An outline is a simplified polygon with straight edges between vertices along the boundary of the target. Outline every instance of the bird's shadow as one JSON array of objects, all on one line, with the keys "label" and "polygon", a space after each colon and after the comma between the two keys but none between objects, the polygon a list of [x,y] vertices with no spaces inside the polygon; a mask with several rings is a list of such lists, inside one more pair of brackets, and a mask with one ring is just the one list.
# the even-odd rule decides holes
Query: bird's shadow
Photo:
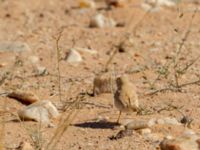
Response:
[{"label": "bird's shadow", "polygon": [[117,126],[119,126],[119,124],[115,122],[110,122],[102,121],[98,122],[94,121],[96,122],[88,122],[73,124],[73,125],[77,127],[85,128],[100,129],[113,129]]}]

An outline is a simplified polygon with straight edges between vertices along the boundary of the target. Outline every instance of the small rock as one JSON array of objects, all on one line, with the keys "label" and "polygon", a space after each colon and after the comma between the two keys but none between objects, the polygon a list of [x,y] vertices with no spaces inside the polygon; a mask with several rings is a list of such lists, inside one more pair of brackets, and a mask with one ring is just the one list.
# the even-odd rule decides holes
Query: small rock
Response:
[{"label": "small rock", "polygon": [[133,130],[129,129],[124,129],[126,130],[121,130],[116,134],[118,135],[112,136],[111,135],[110,140],[116,140],[129,136],[133,135]]},{"label": "small rock", "polygon": [[92,18],[90,22],[90,27],[104,28],[109,27],[114,27],[118,24],[111,18],[107,18],[101,14],[98,14]]},{"label": "small rock", "polygon": [[106,117],[98,116],[97,120],[95,121],[100,122],[108,122],[109,118],[110,117]]},{"label": "small rock", "polygon": [[79,52],[78,53],[75,49],[71,49],[68,55],[67,56],[66,60],[68,61],[66,62],[73,63],[77,63],[82,61],[83,60],[82,57]]},{"label": "small rock", "polygon": [[158,119],[157,118],[156,123],[161,125],[165,124],[165,120],[163,119]]},{"label": "small rock", "polygon": [[94,1],[92,0],[80,0],[79,3],[79,7],[82,8],[94,8],[92,9],[96,8],[96,5]]},{"label": "small rock", "polygon": [[104,75],[100,75],[96,77],[95,78],[93,82],[93,93],[94,95],[98,95],[104,93],[111,93],[112,91],[111,83],[112,83],[111,79],[112,81],[111,77],[110,77],[106,74],[102,74]]},{"label": "small rock", "polygon": [[19,42],[10,42],[6,41],[8,42],[0,42],[0,51],[5,52],[15,52],[30,51],[31,50],[28,44],[27,43]]},{"label": "small rock", "polygon": [[23,150],[34,150],[34,149],[31,145],[31,144],[26,142],[22,142],[21,144],[20,142],[20,145],[18,149]]},{"label": "small rock", "polygon": [[44,101],[36,102],[28,106],[23,109],[18,111],[18,113],[19,117],[23,120],[33,120],[39,122],[46,123],[50,123],[49,119],[51,118],[55,118],[59,116],[59,113],[57,109],[51,102],[47,100],[42,100]]},{"label": "small rock", "polygon": [[142,2],[142,8],[146,10],[147,11],[155,12],[159,11],[162,6],[164,6],[171,7],[176,5],[176,3],[180,0],[145,0],[143,4]]},{"label": "small rock", "polygon": [[160,146],[161,150],[199,150],[200,142],[200,136],[194,135],[182,135],[174,139],[166,139],[166,138],[161,142]]},{"label": "small rock", "polygon": [[161,49],[157,48],[152,48],[148,51],[155,52],[157,52]]},{"label": "small rock", "polygon": [[37,66],[35,69],[35,71],[34,71],[37,76],[39,76],[48,75],[48,71],[47,71],[46,67],[41,66]]},{"label": "small rock", "polygon": [[151,133],[149,134],[145,134],[144,138],[147,140],[149,140],[149,141],[157,143],[157,142],[161,142],[164,136],[162,134],[158,133]]},{"label": "small rock", "polygon": [[176,0],[145,0],[145,3],[150,4],[152,6],[169,6],[167,7],[175,6],[176,5],[176,1],[175,3]]},{"label": "small rock", "polygon": [[39,96],[37,96],[31,92],[27,92],[19,90],[14,90],[16,91],[12,91],[12,92],[8,94],[8,97],[16,99],[21,102],[25,104],[31,104],[35,102],[39,101],[41,100],[37,97]]},{"label": "small rock", "polygon": [[145,129],[140,129],[138,132],[142,135],[146,135],[151,133],[151,129],[147,128],[143,128]]},{"label": "small rock", "polygon": [[30,56],[29,59],[32,64],[37,64],[39,61],[39,57],[35,56]]},{"label": "small rock", "polygon": [[0,63],[0,68],[5,67],[7,65],[4,63]]},{"label": "small rock", "polygon": [[157,120],[156,118],[153,118],[148,121],[148,126],[151,127],[155,125]]},{"label": "small rock", "polygon": [[136,120],[132,121],[125,125],[125,129],[130,129],[134,130],[143,129],[148,127],[148,122],[143,120]]},{"label": "small rock", "polygon": [[108,7],[112,6],[117,7],[124,7],[125,5],[125,0],[106,0],[106,5],[107,3]]},{"label": "small rock", "polygon": [[196,134],[193,130],[189,129],[186,129],[183,134],[183,135],[187,135],[187,136],[191,135],[195,135]]},{"label": "small rock", "polygon": [[164,119],[165,124],[172,125],[182,125],[176,120],[178,119],[174,118],[167,117],[165,118]]},{"label": "small rock", "polygon": [[52,123],[49,123],[47,127],[50,128],[56,128],[56,125]]},{"label": "small rock", "polygon": [[145,11],[156,12],[158,12],[160,9],[160,7],[156,7],[151,5],[151,4],[146,3],[142,3],[141,6]]},{"label": "small rock", "polygon": [[194,119],[189,116],[183,116],[180,121],[183,125],[184,123],[184,126],[191,127],[191,124],[193,120]]},{"label": "small rock", "polygon": [[86,48],[77,48],[79,47],[75,48],[74,49],[81,52],[85,52],[91,54],[97,54],[97,51],[95,50],[90,49]]}]

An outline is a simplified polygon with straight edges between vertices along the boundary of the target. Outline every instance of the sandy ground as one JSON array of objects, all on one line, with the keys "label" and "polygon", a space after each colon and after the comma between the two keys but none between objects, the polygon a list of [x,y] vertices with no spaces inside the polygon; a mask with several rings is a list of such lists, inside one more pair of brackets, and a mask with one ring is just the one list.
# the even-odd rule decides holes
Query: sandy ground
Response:
[{"label": "sandy ground", "polygon": [[[143,136],[136,132],[131,136],[116,140],[109,140],[111,136],[116,135],[120,130],[111,123],[117,120],[118,112],[113,106],[113,101],[112,94],[102,94],[94,97],[86,94],[91,92],[95,75],[102,71],[114,47],[128,34],[130,39],[125,41],[125,52],[116,54],[110,65],[108,74],[112,74],[112,69],[114,65],[116,75],[121,75],[127,73],[131,80],[137,87],[140,100],[140,105],[153,113],[144,115],[128,114],[123,114],[121,121],[122,123],[129,119],[146,119],[167,117],[170,116],[179,119],[183,116],[175,109],[167,110],[168,104],[179,107],[183,113],[193,118],[192,127],[194,131],[199,132],[200,124],[199,118],[200,114],[200,88],[198,84],[192,84],[181,88],[181,92],[168,91],[162,92],[151,95],[143,95],[151,91],[150,85],[159,75],[158,71],[168,62],[174,57],[186,32],[189,32],[178,59],[178,67],[183,68],[200,55],[200,30],[199,26],[200,22],[200,15],[198,10],[191,24],[192,16],[196,7],[200,8],[200,5],[190,2],[183,2],[176,6],[168,8],[164,7],[157,12],[150,12],[143,18],[145,14],[145,10],[140,7],[141,1],[137,0],[133,0],[123,7],[115,8],[110,10],[100,9],[82,9],[78,8],[78,2],[70,0],[60,0],[56,1],[50,0],[37,1],[31,0],[27,1],[23,0],[19,1],[2,0],[0,3],[0,41],[19,41],[27,43],[32,51],[26,52],[0,52],[0,64],[6,64],[0,68],[0,78],[6,77],[4,81],[0,84],[0,91],[1,93],[14,89],[22,89],[31,91],[38,95],[42,100],[47,99],[54,103],[62,114],[64,114],[61,106],[66,106],[77,97],[80,93],[85,93],[83,101],[77,115],[72,124],[64,134],[57,144],[56,150],[75,150],[79,149],[88,150],[126,150],[130,149],[135,150],[152,150],[159,149],[158,144],[150,140],[146,140]],[[26,141],[34,146],[38,133],[42,134],[42,143],[45,145],[50,140],[54,133],[58,124],[59,119],[52,121],[56,128],[43,127],[40,129],[38,123],[29,121],[21,123],[12,121],[6,121],[4,129],[4,141],[6,149],[16,149],[21,141]],[[12,115],[25,106],[19,102],[1,95],[0,100],[1,119],[12,120]],[[123,23],[124,27],[98,28],[89,28],[89,24],[91,17],[97,13],[101,13],[116,20],[117,23]],[[97,55],[92,55],[84,52],[80,54],[83,56],[83,61],[77,65],[72,65],[68,63],[64,59],[69,49],[74,47],[89,48],[97,51]],[[198,80],[200,61],[197,61],[179,78],[180,84],[191,82]],[[163,126],[154,126],[151,132],[165,135],[179,135],[185,128],[182,126]],[[61,94],[63,101],[59,102],[56,40],[59,32],[62,27],[65,27],[59,43],[60,49],[60,58]],[[174,74],[171,66],[171,71],[167,77],[161,76],[160,80],[155,82],[155,89],[160,89],[174,82]],[[45,66],[49,74],[41,76],[34,76],[34,71],[37,66]],[[31,63],[30,56],[37,56],[39,60],[38,64]],[[103,118],[107,119],[108,123],[103,123],[94,121]],[[96,2],[97,7],[101,8],[105,6],[100,2]],[[163,111],[158,112],[162,107]],[[30,140],[32,136],[34,140]]]}]

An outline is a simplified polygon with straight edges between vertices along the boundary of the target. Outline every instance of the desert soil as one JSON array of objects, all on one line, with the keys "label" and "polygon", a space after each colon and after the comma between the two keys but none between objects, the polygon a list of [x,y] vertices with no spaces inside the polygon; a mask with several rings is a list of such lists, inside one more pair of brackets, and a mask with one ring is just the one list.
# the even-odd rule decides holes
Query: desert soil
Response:
[{"label": "desert soil", "polygon": [[[2,93],[7,92],[13,89],[20,89],[33,92],[40,97],[41,100],[50,100],[59,110],[61,114],[67,115],[68,111],[63,113],[64,107],[68,106],[82,94],[82,100],[77,115],[67,130],[58,142],[55,149],[62,150],[75,150],[79,149],[88,150],[126,150],[130,149],[135,150],[152,150],[159,149],[158,143],[147,140],[137,132],[134,132],[132,136],[125,137],[117,140],[109,140],[111,136],[116,135],[121,128],[112,124],[116,120],[119,113],[113,105],[113,99],[112,94],[101,94],[96,96],[92,96],[87,93],[92,93],[93,80],[96,75],[102,72],[115,47],[123,40],[125,41],[124,52],[117,53],[108,67],[108,76],[119,75],[128,74],[132,82],[136,85],[139,96],[139,104],[149,112],[137,116],[135,113],[122,114],[121,123],[125,122],[132,119],[145,119],[169,117],[175,117],[178,121],[183,115],[174,108],[168,106],[170,105],[175,106],[185,114],[193,118],[192,127],[195,132],[199,132],[200,124],[199,118],[200,114],[200,88],[198,84],[191,84],[181,87],[181,91],[165,91],[156,93],[152,95],[144,95],[152,91],[149,83],[153,83],[159,74],[158,70],[161,70],[165,64],[171,61],[175,56],[178,61],[178,67],[183,68],[190,63],[200,55],[200,26],[200,16],[199,12],[200,4],[188,1],[184,1],[173,7],[162,7],[157,11],[147,13],[141,6],[142,1],[134,0],[125,3],[124,7],[117,7],[110,10],[104,9],[105,5],[100,1],[96,2],[98,9],[89,8],[83,9],[79,8],[78,1],[68,0],[49,0],[37,1],[31,0],[27,1],[23,0],[19,1],[2,0],[0,3],[0,41],[20,41],[28,44],[31,50],[23,52],[0,52],[0,79],[0,90],[1,94],[0,101],[0,107],[1,117],[5,122],[2,127],[4,132],[3,141],[6,149],[16,149],[22,141],[26,141],[34,146],[38,140],[37,136],[42,133],[42,140],[38,139],[43,145],[47,144],[53,135],[59,123],[59,118],[51,121],[55,127],[40,126],[39,123],[31,121],[23,122],[13,121],[14,116],[24,105],[14,99],[8,98]],[[116,22],[125,25],[120,27],[94,28],[90,28],[89,24],[91,17],[99,12],[108,17],[112,17]],[[83,61],[75,65],[67,62],[65,58],[70,48],[77,48],[87,48],[98,51],[95,55],[82,52]],[[167,135],[178,136],[185,130],[185,126],[165,125],[152,126],[152,132],[167,136]],[[185,73],[179,77],[179,84],[182,84],[198,80],[200,61],[196,60]],[[174,76],[173,67],[170,65],[170,71],[167,77],[161,74],[161,78],[155,82],[155,90],[160,89],[174,82]],[[61,100],[59,100],[58,79],[56,40],[62,27],[64,29],[59,44],[60,52]],[[48,74],[40,75],[36,76],[34,72],[38,65],[47,68]],[[181,49],[181,53],[177,56],[176,52],[188,31],[189,33]],[[30,62],[31,56],[35,56],[39,58],[39,62],[36,63]],[[197,7],[198,11],[194,13]],[[107,120],[107,122],[100,121]]]}]

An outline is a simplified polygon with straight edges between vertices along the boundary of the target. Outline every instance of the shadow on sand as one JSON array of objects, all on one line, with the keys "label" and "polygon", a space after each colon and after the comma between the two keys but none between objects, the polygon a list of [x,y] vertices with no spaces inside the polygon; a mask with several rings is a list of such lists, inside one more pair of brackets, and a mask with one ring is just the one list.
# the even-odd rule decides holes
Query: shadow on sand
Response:
[{"label": "shadow on sand", "polygon": [[114,127],[119,126],[119,124],[115,122],[107,122],[103,121],[105,122],[99,121],[101,122],[87,122],[75,124],[72,124],[77,127],[85,128],[100,129],[114,129]]}]

